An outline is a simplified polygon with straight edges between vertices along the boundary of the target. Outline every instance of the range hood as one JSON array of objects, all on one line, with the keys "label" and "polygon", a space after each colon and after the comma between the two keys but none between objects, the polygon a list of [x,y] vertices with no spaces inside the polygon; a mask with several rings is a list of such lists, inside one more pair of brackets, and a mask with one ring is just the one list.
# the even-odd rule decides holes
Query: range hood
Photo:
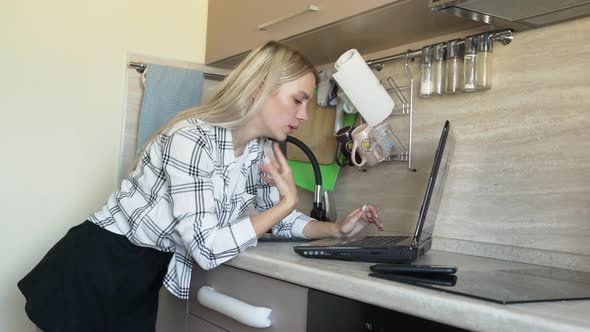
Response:
[{"label": "range hood", "polygon": [[433,10],[442,11],[457,16],[481,22],[492,25],[498,28],[510,28],[517,31],[530,29],[544,26],[585,16],[590,15],[590,0],[429,0],[429,7]]}]

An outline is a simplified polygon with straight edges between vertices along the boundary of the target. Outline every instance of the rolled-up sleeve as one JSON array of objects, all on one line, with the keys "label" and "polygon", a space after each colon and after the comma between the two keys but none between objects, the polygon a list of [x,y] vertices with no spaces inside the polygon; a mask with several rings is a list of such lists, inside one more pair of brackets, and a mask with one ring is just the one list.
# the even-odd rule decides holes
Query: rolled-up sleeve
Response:
[{"label": "rolled-up sleeve", "polygon": [[169,190],[171,198],[172,212],[175,219],[174,230],[182,240],[183,244],[196,262],[204,269],[210,269],[236,256],[248,247],[257,243],[256,234],[249,218],[243,218],[232,224],[224,227],[220,227],[220,222],[216,214],[216,202],[214,196],[214,190],[215,186],[213,182],[214,164],[211,153],[212,149],[209,142],[200,128],[192,128],[184,130],[180,130],[170,136],[163,152],[163,162],[165,175],[169,183]]}]

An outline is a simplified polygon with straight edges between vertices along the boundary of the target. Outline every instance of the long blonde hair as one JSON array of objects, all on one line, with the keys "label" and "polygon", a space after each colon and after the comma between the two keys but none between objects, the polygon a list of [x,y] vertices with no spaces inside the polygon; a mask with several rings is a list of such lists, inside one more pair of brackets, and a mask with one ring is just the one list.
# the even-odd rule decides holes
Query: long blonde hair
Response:
[{"label": "long blonde hair", "polygon": [[152,135],[145,145],[146,149],[160,135],[179,122],[190,119],[199,119],[219,127],[230,129],[238,128],[259,111],[266,98],[277,88],[284,83],[297,79],[310,72],[314,74],[317,83],[319,82],[317,71],[311,62],[301,53],[287,46],[274,41],[270,41],[253,50],[219,85],[210,99],[202,105],[187,109],[179,113]]}]

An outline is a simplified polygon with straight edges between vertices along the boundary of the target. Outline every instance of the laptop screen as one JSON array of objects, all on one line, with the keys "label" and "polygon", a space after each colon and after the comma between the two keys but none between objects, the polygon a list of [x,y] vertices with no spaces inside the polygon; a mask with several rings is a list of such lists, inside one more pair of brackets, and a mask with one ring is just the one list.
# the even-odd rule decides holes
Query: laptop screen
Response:
[{"label": "laptop screen", "polygon": [[454,150],[455,141],[452,130],[448,121],[447,121],[442,131],[432,168],[424,198],[420,212],[414,236],[416,243],[419,243],[420,239],[426,240],[432,237],[444,189],[449,168]]}]

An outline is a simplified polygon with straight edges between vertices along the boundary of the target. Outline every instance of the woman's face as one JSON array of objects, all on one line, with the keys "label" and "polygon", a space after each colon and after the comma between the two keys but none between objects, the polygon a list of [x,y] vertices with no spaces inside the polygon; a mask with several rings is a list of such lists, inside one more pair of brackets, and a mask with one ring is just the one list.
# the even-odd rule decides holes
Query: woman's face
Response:
[{"label": "woman's face", "polygon": [[285,83],[271,94],[264,103],[260,112],[262,125],[263,135],[277,140],[282,141],[300,126],[301,122],[307,119],[307,106],[308,102],[315,102],[315,100],[311,100],[316,83],[315,76],[310,72],[297,79],[286,83]]}]

